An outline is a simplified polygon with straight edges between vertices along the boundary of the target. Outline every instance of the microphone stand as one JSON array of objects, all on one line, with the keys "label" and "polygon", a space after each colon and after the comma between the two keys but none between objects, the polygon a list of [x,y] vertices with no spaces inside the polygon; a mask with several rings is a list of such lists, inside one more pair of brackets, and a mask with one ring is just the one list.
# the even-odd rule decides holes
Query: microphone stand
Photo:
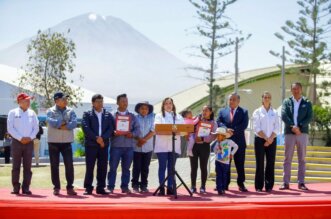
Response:
[{"label": "microphone stand", "polygon": [[[171,171],[170,175],[168,175],[157,189],[153,194],[154,197],[160,189],[164,187],[165,183],[168,179],[171,175],[172,176],[173,188],[172,187],[174,198],[177,199],[177,188],[179,187],[182,185],[184,185],[184,186],[190,195],[191,196],[193,196],[193,194],[183,180],[175,169],[175,164],[176,154],[175,150],[176,132],[176,124],[175,122],[176,118],[175,114],[172,113],[173,117],[172,139],[172,160]],[[181,184],[177,187],[176,184],[175,176],[177,176],[181,182]]]}]

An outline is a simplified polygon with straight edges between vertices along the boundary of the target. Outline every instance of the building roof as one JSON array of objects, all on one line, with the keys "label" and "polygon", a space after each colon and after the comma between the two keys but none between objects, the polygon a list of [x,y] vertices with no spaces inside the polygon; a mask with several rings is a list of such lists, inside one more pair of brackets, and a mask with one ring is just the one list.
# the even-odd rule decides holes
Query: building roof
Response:
[{"label": "building roof", "polygon": [[[171,97],[174,101],[178,112],[182,111],[190,106],[195,103],[208,96],[209,94],[208,90],[210,90],[206,82],[201,84],[173,95]],[[276,66],[272,67],[268,67],[246,71],[239,73],[239,80],[238,78],[239,83],[255,78],[263,77],[269,74],[281,70]],[[234,74],[230,74],[221,77],[215,80],[214,85],[217,85],[223,88],[233,85],[235,80]],[[155,112],[160,111],[161,107],[162,101],[154,105]],[[288,65],[285,68],[287,69],[297,67],[300,65]]]}]

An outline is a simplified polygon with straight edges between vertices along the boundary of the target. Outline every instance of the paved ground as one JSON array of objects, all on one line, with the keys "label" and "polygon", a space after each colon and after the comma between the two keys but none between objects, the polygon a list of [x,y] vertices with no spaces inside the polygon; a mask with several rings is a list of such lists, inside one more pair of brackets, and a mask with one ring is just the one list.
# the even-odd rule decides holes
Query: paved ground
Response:
[{"label": "paved ground", "polygon": [[[176,164],[176,170],[180,176],[189,188],[190,188],[191,184],[190,179],[190,165],[189,158],[178,158]],[[150,165],[150,171],[148,181],[149,179],[149,188],[156,188],[159,186],[158,177],[158,161],[153,159]],[[116,188],[119,188],[121,181],[120,183],[121,177],[121,171],[119,170],[117,174],[116,181]],[[76,180],[75,181],[75,187],[83,187],[83,179],[78,179]],[[198,172],[198,176],[197,181],[199,186],[200,176],[199,170]],[[178,184],[179,180],[177,180]],[[130,182],[130,186],[131,188],[131,184]],[[95,179],[94,182],[95,184]]]}]

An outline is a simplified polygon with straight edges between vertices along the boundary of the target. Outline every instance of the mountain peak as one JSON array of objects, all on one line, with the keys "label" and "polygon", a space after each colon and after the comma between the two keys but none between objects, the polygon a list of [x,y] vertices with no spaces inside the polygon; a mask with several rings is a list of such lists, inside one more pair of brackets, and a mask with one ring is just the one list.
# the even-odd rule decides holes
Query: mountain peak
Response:
[{"label": "mountain peak", "polygon": [[98,19],[106,20],[106,16],[95,14],[97,13],[90,13],[87,15],[89,20],[94,22],[95,21]]}]

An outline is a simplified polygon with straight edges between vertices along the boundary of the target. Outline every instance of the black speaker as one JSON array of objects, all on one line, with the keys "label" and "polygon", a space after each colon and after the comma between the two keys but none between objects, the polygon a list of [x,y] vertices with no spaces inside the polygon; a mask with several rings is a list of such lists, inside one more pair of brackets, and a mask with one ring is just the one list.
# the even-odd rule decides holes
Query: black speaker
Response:
[{"label": "black speaker", "polygon": [[7,115],[0,115],[0,139],[3,140],[4,138],[4,136],[7,131]]}]

